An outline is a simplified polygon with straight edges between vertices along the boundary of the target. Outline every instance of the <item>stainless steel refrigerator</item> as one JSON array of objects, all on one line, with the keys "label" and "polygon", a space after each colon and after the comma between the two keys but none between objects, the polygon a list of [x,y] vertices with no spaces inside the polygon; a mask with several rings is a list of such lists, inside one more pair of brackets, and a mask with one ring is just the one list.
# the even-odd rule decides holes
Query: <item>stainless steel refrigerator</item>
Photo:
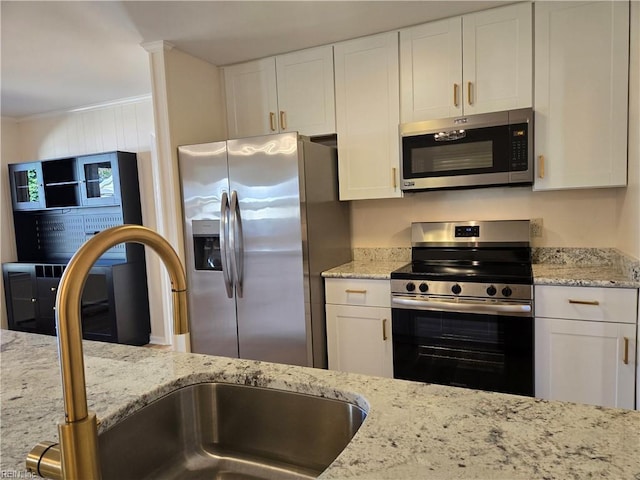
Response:
[{"label": "stainless steel refrigerator", "polygon": [[221,142],[178,147],[182,189],[192,352],[326,368],[326,336],[322,271],[351,260],[349,205],[338,201],[336,149],[305,140],[293,132]]}]

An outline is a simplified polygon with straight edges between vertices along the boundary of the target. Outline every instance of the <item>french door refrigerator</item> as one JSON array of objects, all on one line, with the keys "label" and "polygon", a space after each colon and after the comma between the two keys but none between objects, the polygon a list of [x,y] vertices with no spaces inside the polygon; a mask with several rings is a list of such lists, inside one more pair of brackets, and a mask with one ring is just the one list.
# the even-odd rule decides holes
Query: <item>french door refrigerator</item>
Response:
[{"label": "french door refrigerator", "polygon": [[186,257],[192,352],[325,368],[326,364],[326,336],[322,271],[351,260],[349,205],[338,200],[336,149],[300,138],[295,132],[178,147],[183,204]]}]

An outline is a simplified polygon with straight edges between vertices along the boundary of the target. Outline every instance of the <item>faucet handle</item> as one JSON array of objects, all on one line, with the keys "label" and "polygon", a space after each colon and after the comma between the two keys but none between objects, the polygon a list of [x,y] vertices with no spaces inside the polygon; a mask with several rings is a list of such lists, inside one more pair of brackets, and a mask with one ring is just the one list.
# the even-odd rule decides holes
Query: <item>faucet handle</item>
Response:
[{"label": "faucet handle", "polygon": [[59,443],[46,441],[37,444],[29,453],[26,460],[26,467],[28,471],[42,477],[57,479],[61,478],[61,455]]}]

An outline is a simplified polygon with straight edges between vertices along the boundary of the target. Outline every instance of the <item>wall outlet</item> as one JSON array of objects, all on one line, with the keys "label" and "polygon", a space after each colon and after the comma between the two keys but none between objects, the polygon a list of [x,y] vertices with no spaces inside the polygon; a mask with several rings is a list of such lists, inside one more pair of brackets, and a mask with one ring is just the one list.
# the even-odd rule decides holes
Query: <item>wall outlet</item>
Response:
[{"label": "wall outlet", "polygon": [[543,236],[543,219],[541,218],[536,218],[534,219],[530,219],[530,234],[532,238],[539,238]]}]

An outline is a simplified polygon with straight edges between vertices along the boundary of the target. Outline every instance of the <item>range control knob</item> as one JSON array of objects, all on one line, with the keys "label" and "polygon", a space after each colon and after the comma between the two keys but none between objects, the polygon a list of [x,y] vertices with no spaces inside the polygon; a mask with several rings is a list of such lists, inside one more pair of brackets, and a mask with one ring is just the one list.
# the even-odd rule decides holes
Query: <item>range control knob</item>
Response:
[{"label": "range control knob", "polygon": [[512,294],[513,293],[510,287],[508,286],[507,286],[502,289],[502,295],[506,297],[510,297]]},{"label": "range control knob", "polygon": [[497,292],[497,289],[494,287],[496,286],[491,285],[486,289],[486,293],[490,296],[494,296]]},{"label": "range control knob", "polygon": [[451,289],[452,293],[456,294],[456,295],[461,293],[462,289],[460,285],[456,284],[451,287]]},{"label": "range control knob", "polygon": [[425,283],[421,283],[419,286],[419,288],[420,292],[425,293],[428,291],[428,285]]},{"label": "range control knob", "polygon": [[412,282],[410,282],[406,284],[406,290],[410,292],[416,291],[415,290],[415,284]]}]

